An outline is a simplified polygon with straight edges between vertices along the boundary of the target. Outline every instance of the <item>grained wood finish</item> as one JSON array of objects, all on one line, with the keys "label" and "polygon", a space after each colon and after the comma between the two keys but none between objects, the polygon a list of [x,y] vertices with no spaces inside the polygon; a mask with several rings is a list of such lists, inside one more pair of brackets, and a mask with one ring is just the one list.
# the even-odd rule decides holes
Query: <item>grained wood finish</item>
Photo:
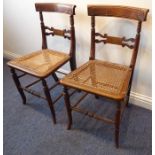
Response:
[{"label": "grained wood finish", "polygon": [[138,22],[137,31],[136,37],[135,41],[136,41],[134,50],[133,51],[132,59],[131,60],[130,67],[133,67],[134,68],[136,61],[137,56],[139,47],[140,37],[141,30],[142,22]]},{"label": "grained wood finish", "polygon": [[70,26],[70,31],[71,35],[70,33],[71,39],[70,54],[71,59],[70,60],[70,66],[72,71],[76,69],[76,57],[75,53],[76,49],[76,46],[75,41],[76,43],[75,35],[74,20],[74,18],[72,14],[70,17],[70,22],[71,28]]},{"label": "grained wood finish", "polygon": [[[133,49],[135,45],[135,39],[133,38],[126,39],[125,37],[119,38],[121,37],[108,36],[110,35],[105,34],[103,35],[99,33],[95,33],[95,36],[98,36],[102,38],[101,40],[99,39],[95,39],[95,43],[99,43],[103,42],[104,44],[109,43],[118,45],[122,45],[122,47],[123,47],[127,46],[128,48]],[[130,45],[129,43],[130,41]]]},{"label": "grained wood finish", "polygon": [[127,18],[136,20],[141,21],[145,21],[147,16],[147,14],[149,10],[147,9],[134,7],[124,6],[120,6],[104,5],[88,5],[88,15],[91,16],[103,16],[118,17]]},{"label": "grained wood finish", "polygon": [[52,27],[51,28],[47,26],[45,26],[45,29],[51,31],[49,32],[45,32],[46,35],[50,35],[55,36],[53,35],[62,36],[65,38],[69,39],[70,40],[71,39],[69,35],[67,34],[70,34],[70,30],[63,29],[65,30],[56,29]]},{"label": "grained wood finish", "polygon": [[90,60],[94,60],[95,58],[95,17],[93,16],[91,16],[91,43],[90,56]]},{"label": "grained wood finish", "polygon": [[[91,16],[91,39],[90,60],[86,63],[69,74],[59,82],[64,85],[65,99],[66,106],[68,114],[68,127],[70,130],[72,122],[72,118],[71,111],[75,111],[96,119],[115,125],[115,143],[117,148],[119,147],[119,143],[120,125],[122,115],[125,108],[128,104],[130,93],[133,75],[134,70],[137,56],[138,52],[140,38],[141,26],[142,22],[146,20],[148,9],[144,9],[132,7],[122,6],[92,5],[88,5],[88,15]],[[79,108],[79,104],[86,95],[86,94],[79,99],[75,105],[71,106],[69,98],[69,95],[67,95],[67,88],[71,88],[70,87],[75,89],[84,91],[90,93],[94,95],[101,96],[108,98],[116,102],[117,106],[115,114],[114,120],[108,119],[100,116],[92,112]],[[96,16],[118,17],[125,18],[125,20],[137,20],[138,23],[136,36],[132,38],[124,37],[111,36],[107,34],[103,34],[96,32],[95,27],[95,20]],[[95,60],[95,54],[96,50],[95,47],[96,43],[112,44],[119,45],[123,47],[127,47],[132,50],[132,55],[131,62],[129,66],[122,65],[104,61]]]},{"label": "grained wood finish", "polygon": [[[59,100],[62,96],[62,94],[60,94],[53,102],[49,92],[56,87],[59,83],[59,79],[55,73],[61,66],[68,62],[70,62],[71,70],[73,70],[76,68],[75,51],[75,34],[74,25],[75,5],[56,3],[36,3],[35,5],[36,9],[39,13],[41,29],[42,37],[42,50],[31,52],[31,53],[16,59],[12,60],[7,63],[11,69],[12,75],[13,78],[17,88],[22,98],[23,102],[23,104],[26,104],[26,95],[25,97],[24,91],[25,91],[32,94],[33,95],[41,98],[47,100],[49,106],[51,111],[53,121],[54,125],[56,122],[56,118],[55,114],[54,105],[53,104]],[[44,12],[55,13],[62,13],[66,14],[67,17],[68,15],[68,20],[70,20],[70,28],[69,30],[65,29],[63,30],[48,26],[44,24]],[[49,36],[50,35],[54,36],[56,35],[61,36],[70,40],[70,50],[67,55],[61,51],[56,51],[52,49],[48,49],[47,42],[47,36]],[[34,76],[39,79],[37,80],[32,82],[26,86],[21,86],[19,79],[28,74]],[[42,83],[45,96],[42,96],[42,95],[29,87],[33,87],[31,86],[41,81]],[[45,78],[49,76],[53,76],[56,82],[57,83],[52,86],[48,87]],[[24,73],[20,74],[22,75],[17,75],[15,71],[15,70],[19,70]]]},{"label": "grained wood finish", "polygon": [[47,41],[45,33],[45,29],[43,16],[42,12],[39,12],[40,20],[41,27],[42,35],[42,49],[46,49],[47,47]]},{"label": "grained wood finish", "polygon": [[43,12],[41,11],[46,12],[52,12],[63,13],[71,15],[75,15],[75,7],[77,6],[70,4],[55,3],[35,3],[36,11]]}]

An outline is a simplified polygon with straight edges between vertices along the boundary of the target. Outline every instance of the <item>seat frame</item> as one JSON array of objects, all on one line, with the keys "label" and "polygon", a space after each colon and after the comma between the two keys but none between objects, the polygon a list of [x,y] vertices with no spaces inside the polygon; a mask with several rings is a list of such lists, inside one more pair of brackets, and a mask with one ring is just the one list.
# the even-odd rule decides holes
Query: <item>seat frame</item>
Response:
[{"label": "seat frame", "polygon": [[[75,52],[76,48],[75,39],[74,17],[75,13],[75,8],[76,6],[71,4],[55,3],[35,3],[35,7],[37,12],[39,12],[42,36],[42,49],[47,49],[47,39],[46,37],[50,35],[55,36],[55,35],[64,37],[65,39],[69,39],[70,41],[70,51],[69,53],[70,59],[59,66],[60,67],[55,69],[58,69],[67,62],[69,61],[70,63],[71,70],[74,70],[76,67],[76,63]],[[56,121],[56,117],[55,113],[54,104],[55,103],[62,97],[62,94],[61,94],[53,101],[50,94],[50,91],[56,87],[59,83],[59,79],[56,74],[56,70],[52,71],[53,72],[43,77],[40,77],[29,73],[21,69],[18,69],[8,64],[9,65],[12,75],[13,79],[18,90],[20,94],[24,105],[26,104],[26,96],[24,92],[25,91],[33,95],[41,98],[46,100],[48,103],[52,116],[53,122],[55,125]],[[69,30],[63,29],[65,30],[56,29],[52,27],[51,28],[45,25],[44,23],[43,14],[44,12],[55,13],[60,13],[65,14],[69,16],[70,24],[70,28]],[[26,86],[22,86],[20,80],[18,80],[26,75],[31,75],[39,79],[36,80]],[[40,81],[42,82],[44,92],[45,96],[40,95],[39,93],[29,88]],[[48,87],[46,80],[46,78],[51,74],[56,82],[53,86]],[[18,75],[15,70],[23,72],[21,73],[23,74]],[[58,73],[65,74],[65,73],[58,71],[57,70]],[[48,29],[48,33],[47,31]]]},{"label": "seat frame", "polygon": [[[64,80],[60,81],[63,86],[64,84],[64,98],[66,106],[68,118],[68,122],[67,129],[71,129],[72,121],[72,111],[75,111],[91,117],[96,119],[107,123],[112,124],[115,126],[115,144],[118,149],[119,147],[119,142],[120,124],[123,112],[126,106],[128,106],[131,89],[132,82],[135,65],[138,52],[139,45],[140,39],[140,35],[142,23],[144,21],[146,21],[147,14],[149,10],[147,9],[133,7],[123,6],[102,5],[88,5],[88,15],[91,16],[91,39],[90,60],[95,60],[95,44],[98,43],[102,43],[106,44],[108,43],[122,46],[123,47],[127,47],[132,50],[132,56],[129,68],[131,68],[131,74],[127,92],[124,98],[117,100],[115,100],[111,98],[109,98],[117,103],[116,113],[115,114],[115,118],[112,120],[98,115],[93,112],[90,112],[82,109],[78,107],[79,103],[86,97],[88,93],[93,94],[98,98],[98,94],[93,93],[89,91],[81,90],[87,92],[72,106],[70,102],[70,97],[68,91],[68,90],[71,86],[68,85],[62,82]],[[98,17],[96,16],[114,17],[127,18],[125,19],[131,20],[135,20],[138,22],[137,27],[137,32],[135,38],[131,38],[127,39],[125,37],[119,38],[121,37],[110,36],[106,34],[103,35],[95,31],[95,17]],[[97,39],[96,37],[100,37],[102,39]],[[71,88],[77,89],[75,86]]]}]

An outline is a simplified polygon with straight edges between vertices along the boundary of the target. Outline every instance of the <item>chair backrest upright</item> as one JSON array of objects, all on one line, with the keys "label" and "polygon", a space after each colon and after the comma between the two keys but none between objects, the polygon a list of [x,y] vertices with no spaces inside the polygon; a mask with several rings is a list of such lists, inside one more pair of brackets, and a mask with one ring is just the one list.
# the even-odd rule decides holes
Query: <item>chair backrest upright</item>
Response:
[{"label": "chair backrest upright", "polygon": [[[150,10],[146,9],[133,7],[121,6],[103,5],[88,5],[88,15],[91,16],[91,43],[90,58],[91,60],[95,59],[95,44],[97,43],[101,43],[101,42],[105,44],[108,43],[112,44],[121,45],[122,47],[126,47],[125,46],[133,50],[133,51],[130,63],[130,67],[134,70],[134,68],[136,61],[139,45],[140,38],[141,26],[143,21],[146,21],[148,11]],[[125,18],[131,20],[135,20],[138,22],[137,27],[137,32],[135,36],[135,38],[118,37],[114,36],[110,36],[106,34],[101,34],[95,31],[95,18],[96,16],[115,17]],[[96,39],[100,37],[102,39]]]},{"label": "chair backrest upright", "polygon": [[[47,41],[46,36],[52,35],[53,36],[58,35],[56,36],[61,36],[70,40],[70,53],[69,53],[71,57],[75,57],[75,35],[74,22],[75,8],[76,6],[71,4],[53,3],[35,3],[36,12],[37,10],[39,13],[41,25],[42,37],[42,49],[47,49]],[[44,24],[44,20],[43,15],[44,12],[57,13],[61,13],[65,14],[69,16],[70,24],[70,29],[68,30],[64,29],[64,30],[53,28],[55,27],[49,27]]]}]

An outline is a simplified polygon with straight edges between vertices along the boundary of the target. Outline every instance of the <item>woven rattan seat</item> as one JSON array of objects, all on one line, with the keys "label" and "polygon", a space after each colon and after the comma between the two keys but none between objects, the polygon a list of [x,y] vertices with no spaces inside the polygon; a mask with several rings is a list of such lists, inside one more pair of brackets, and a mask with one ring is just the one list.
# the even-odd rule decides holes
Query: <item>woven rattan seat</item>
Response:
[{"label": "woven rattan seat", "polygon": [[56,70],[62,64],[63,64],[70,59],[70,56],[67,54],[66,54],[51,50],[40,50],[42,51],[33,52],[30,54],[28,54],[19,58],[13,60],[8,62],[8,65],[15,68],[26,72],[32,75],[39,77],[44,77],[48,75],[52,72]]},{"label": "woven rattan seat", "polygon": [[110,98],[120,100],[118,99],[122,100],[127,92],[128,84],[130,79],[131,73],[131,69],[127,66],[97,60],[90,60],[90,61],[86,63],[80,67],[76,70],[67,75],[65,78],[60,81],[63,85],[67,85],[68,86],[86,91],[91,93],[95,93],[98,95],[105,96]]}]

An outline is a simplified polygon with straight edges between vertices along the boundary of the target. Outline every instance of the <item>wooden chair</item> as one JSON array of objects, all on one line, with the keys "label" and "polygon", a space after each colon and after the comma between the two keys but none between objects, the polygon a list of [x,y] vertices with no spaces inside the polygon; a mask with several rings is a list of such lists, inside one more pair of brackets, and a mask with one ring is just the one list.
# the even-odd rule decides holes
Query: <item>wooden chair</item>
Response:
[{"label": "wooden chair", "polygon": [[[119,133],[121,117],[125,107],[128,103],[130,94],[131,87],[133,74],[135,66],[139,45],[142,22],[146,20],[147,14],[149,10],[147,9],[123,6],[98,5],[88,5],[88,15],[91,16],[91,44],[90,57],[89,61],[66,76],[59,82],[64,86],[64,97],[67,110],[68,118],[68,124],[67,128],[70,129],[72,124],[72,116],[71,112],[74,111],[87,115],[96,119],[102,121],[115,125],[115,139],[116,147],[119,147]],[[131,38],[111,36],[107,34],[101,34],[95,31],[95,16],[118,17],[130,20],[137,20],[137,32],[135,38]],[[113,44],[120,45],[120,46],[125,47],[125,46],[132,50],[132,55],[131,62],[129,66],[113,63],[107,61],[95,60],[95,43]],[[86,97],[88,93],[94,94],[96,96],[102,96],[112,100],[117,103],[117,107],[115,117],[113,120],[101,116],[89,111],[83,110],[80,106],[79,108],[79,103]],[[74,105],[70,104],[70,99],[68,93],[68,88],[72,88],[84,91],[86,92]]]},{"label": "wooden chair", "polygon": [[[23,104],[26,104],[26,97],[24,93],[24,91],[25,91],[31,94],[44,99],[48,102],[53,118],[53,122],[55,125],[56,121],[55,111],[53,105],[53,104],[62,97],[62,94],[57,98],[53,102],[49,92],[59,84],[59,80],[55,72],[63,65],[67,62],[69,61],[70,63],[71,70],[74,70],[76,68],[75,53],[75,34],[74,25],[75,5],[68,4],[52,3],[36,3],[35,6],[37,12],[39,12],[40,19],[41,23],[42,41],[42,50],[36,51],[16,59],[12,60],[7,63],[11,69],[12,76],[18,90],[22,98],[23,102]],[[70,29],[68,30],[64,29],[64,30],[57,29],[53,27],[49,27],[44,24],[43,14],[44,12],[55,13],[60,13],[65,14],[69,17],[70,25]],[[47,39],[46,37],[50,35],[55,36],[55,35],[63,37],[70,40],[70,50],[68,54],[63,53],[60,51],[56,51],[52,49],[48,49],[47,46]],[[26,86],[22,86],[19,80],[18,79],[28,74],[31,75],[37,78],[37,80]],[[42,82],[44,92],[45,96],[41,95],[37,92],[29,88],[40,81]],[[52,75],[56,82],[57,83],[50,87],[48,87],[45,77],[46,78],[51,75]],[[17,70],[24,72],[20,75],[17,75],[16,70]],[[54,44],[53,47],[54,49]]]}]

